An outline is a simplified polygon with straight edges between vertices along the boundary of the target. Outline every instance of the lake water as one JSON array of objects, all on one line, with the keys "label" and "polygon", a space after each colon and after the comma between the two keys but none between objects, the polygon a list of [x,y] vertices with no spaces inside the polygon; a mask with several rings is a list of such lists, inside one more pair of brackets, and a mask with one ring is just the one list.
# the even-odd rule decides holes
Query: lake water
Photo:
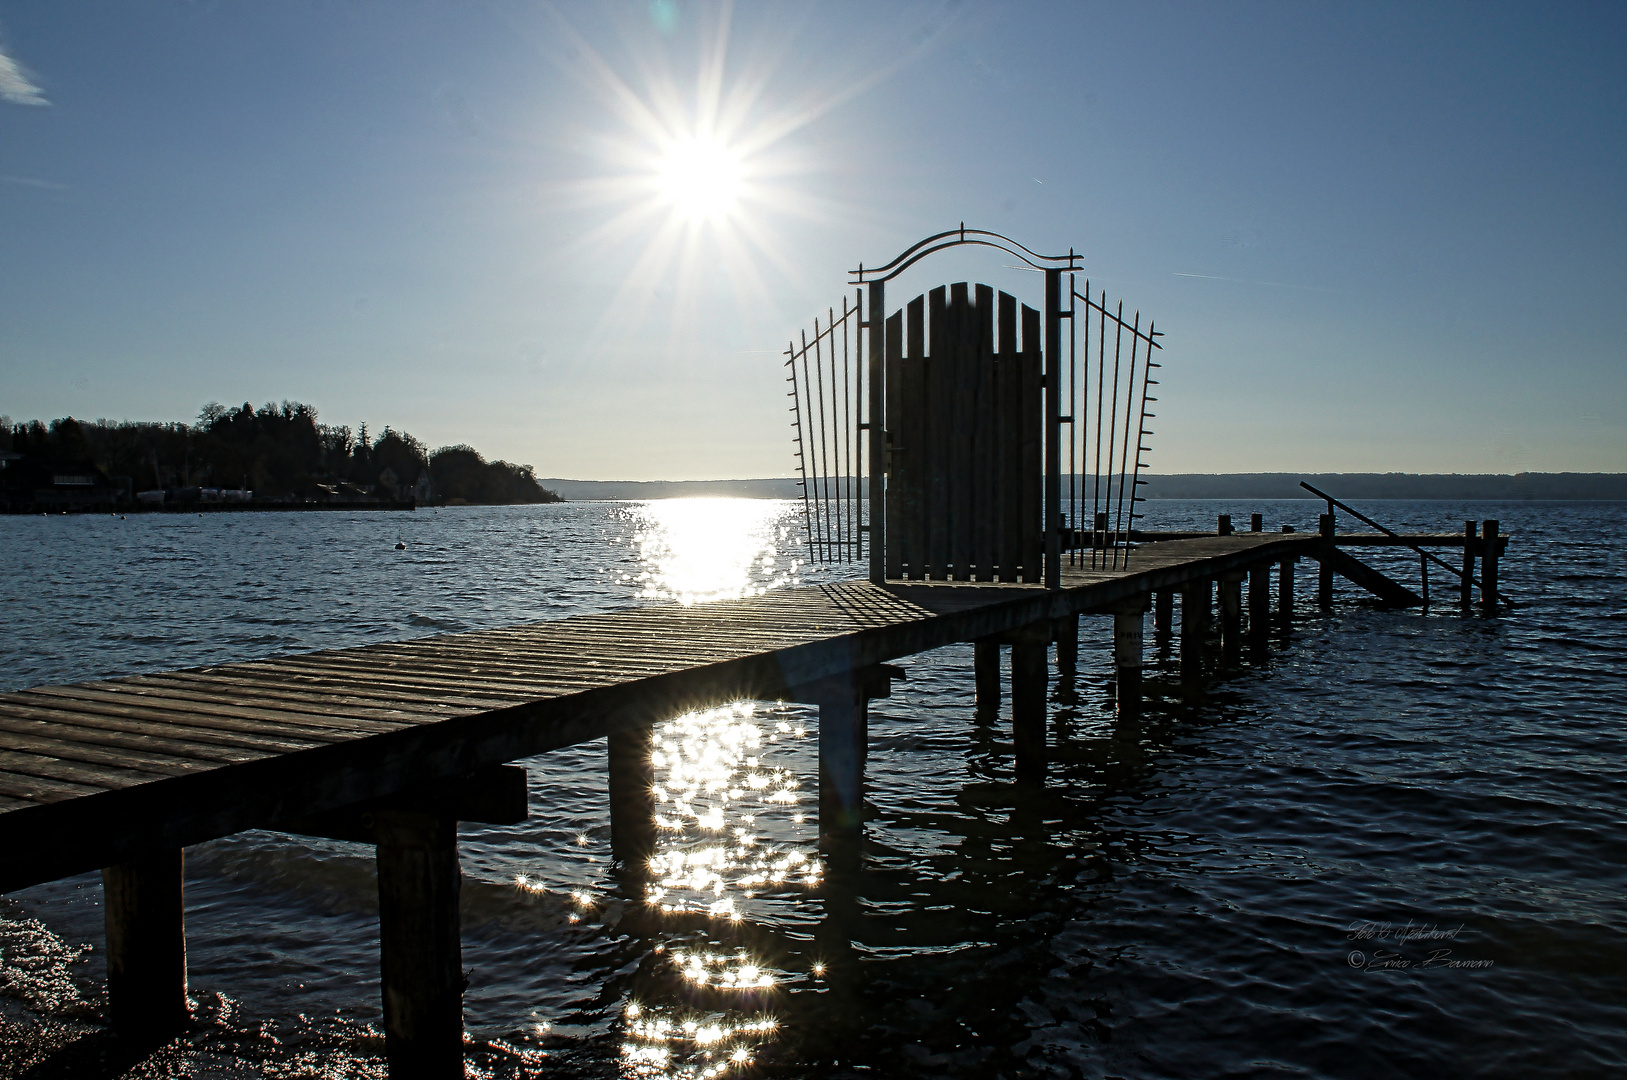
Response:
[{"label": "lake water", "polygon": [[[1113,723],[1108,620],[1084,618],[1077,676],[1053,683],[1053,781],[1040,793],[1013,784],[1008,723],[977,722],[968,645],[905,660],[911,678],[872,706],[865,866],[856,874],[825,872],[815,845],[815,712],[757,702],[673,719],[660,730],[663,831],[656,906],[625,903],[610,870],[602,741],[530,760],[531,820],[462,829],[470,1075],[709,1078],[721,1076],[1173,1077],[1616,1076],[1627,1070],[1627,680],[1627,508],[1616,504],[1364,503],[1391,527],[1442,532],[1493,516],[1513,535],[1501,576],[1518,608],[1491,619],[1439,604],[1429,612],[1377,610],[1344,586],[1331,613],[1314,610],[1314,567],[1301,566],[1300,616],[1290,640],[1246,655],[1195,698],[1175,693],[1172,648],[1149,633],[1150,698],[1139,726]],[[3,683],[17,688],[526,622],[639,603],[680,603],[853,575],[801,563],[798,504],[743,499],[358,514],[0,518]],[[381,1076],[375,886],[368,848],[250,832],[187,851],[187,924],[195,1032],[143,1059],[124,1059],[102,1030],[100,878],[92,874],[0,897],[0,1076]],[[1151,502],[1150,527],[1212,527],[1217,511],[1314,530],[1318,502]],[[1371,557],[1413,585],[1416,560],[1377,552]]]}]

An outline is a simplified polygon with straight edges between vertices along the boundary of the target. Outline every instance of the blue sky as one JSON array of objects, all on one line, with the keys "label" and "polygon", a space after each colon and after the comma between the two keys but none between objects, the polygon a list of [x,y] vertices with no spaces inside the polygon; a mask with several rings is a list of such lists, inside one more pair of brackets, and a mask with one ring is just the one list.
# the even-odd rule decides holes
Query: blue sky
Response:
[{"label": "blue sky", "polygon": [[[1093,282],[1159,321],[1168,355],[1152,471],[1627,471],[1627,9],[1619,5],[1152,4],[232,3],[0,3],[0,411],[14,417],[191,419],[206,401],[307,400],[327,422],[404,427],[432,445],[464,442],[554,476],[636,479],[787,475],[792,466],[778,351],[845,291],[846,272],[959,222],[1007,233],[1037,249],[1080,249]],[[671,158],[698,144],[731,163],[727,184],[674,194]],[[997,258],[944,260],[915,284],[971,278],[1033,291]]]}]

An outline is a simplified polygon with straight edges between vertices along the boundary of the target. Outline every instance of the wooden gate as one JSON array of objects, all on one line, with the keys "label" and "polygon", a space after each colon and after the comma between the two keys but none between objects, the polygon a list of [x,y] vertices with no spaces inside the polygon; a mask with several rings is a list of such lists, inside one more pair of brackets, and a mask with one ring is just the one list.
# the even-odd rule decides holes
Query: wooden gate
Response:
[{"label": "wooden gate", "polygon": [[[962,228],[924,239],[881,268],[854,271],[860,293],[786,350],[794,430],[810,562],[868,562],[870,579],[1029,582],[1058,588],[1062,565],[1118,566],[1128,559],[1135,533],[1150,397],[1159,333],[1090,290],[1076,291],[1079,255],[1042,256],[1000,234]],[[888,314],[886,283],[935,252],[965,244],[998,249],[1044,277],[1041,309],[987,286],[961,283],[934,288]]]}]

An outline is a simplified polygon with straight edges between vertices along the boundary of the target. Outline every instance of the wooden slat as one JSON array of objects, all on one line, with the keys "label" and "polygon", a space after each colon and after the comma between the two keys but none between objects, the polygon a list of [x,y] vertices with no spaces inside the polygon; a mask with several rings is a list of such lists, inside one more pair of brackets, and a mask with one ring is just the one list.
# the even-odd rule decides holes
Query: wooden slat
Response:
[{"label": "wooden slat", "polygon": [[1042,579],[1042,526],[1043,434],[1041,314],[1025,304],[1022,309],[1022,374],[1021,491],[1022,581],[1038,584]]},{"label": "wooden slat", "polygon": [[112,732],[121,732],[171,739],[189,744],[235,747],[247,750],[263,749],[286,753],[306,749],[343,738],[342,734],[326,740],[273,738],[262,735],[202,726],[195,723],[182,724],[168,721],[156,721],[129,714],[141,711],[114,707],[104,710],[88,711],[79,706],[57,705],[49,709],[33,708],[15,703],[0,703],[0,714],[21,723],[39,722]]},{"label": "wooden slat", "polygon": [[1011,583],[1019,582],[1022,553],[1022,458],[1021,453],[1022,409],[1022,369],[1018,349],[1018,306],[1013,297],[1003,292],[998,296],[997,393],[999,455],[998,459],[1000,512],[999,527],[999,581]]},{"label": "wooden slat", "polygon": [[975,289],[975,314],[972,361],[974,366],[971,443],[972,465],[971,469],[973,529],[972,580],[994,581],[997,561],[996,543],[999,509],[996,486],[998,452],[993,341],[995,316],[994,290],[980,283]]},{"label": "wooden slat", "polygon": [[152,748],[116,747],[97,741],[72,738],[73,732],[60,732],[52,735],[34,734],[9,731],[3,739],[7,750],[31,753],[69,763],[79,763],[123,769],[138,768],[147,772],[168,775],[180,775],[212,769],[228,763],[272,756],[268,754],[250,755],[240,754],[226,762],[154,751]]},{"label": "wooden slat", "polygon": [[252,748],[175,738],[170,734],[159,735],[144,731],[132,731],[79,722],[70,722],[58,717],[49,720],[15,715],[8,710],[0,713],[0,741],[9,746],[19,737],[59,739],[78,743],[134,750],[151,750],[175,756],[222,763],[253,760],[298,748],[279,745],[270,747]]},{"label": "wooden slat", "polygon": [[26,774],[9,772],[0,766],[0,796],[31,802],[48,804],[100,793],[106,790],[103,786],[90,783],[74,783]]},{"label": "wooden slat", "polygon": [[945,446],[949,500],[949,559],[951,580],[970,581],[970,566],[973,556],[975,528],[972,510],[971,462],[972,408],[975,395],[975,315],[971,308],[967,284],[963,282],[951,285],[947,322],[950,342],[946,430],[949,435]]},{"label": "wooden slat", "polygon": [[928,319],[930,331],[930,352],[924,370],[925,407],[922,416],[926,448],[926,512],[924,526],[927,553],[925,578],[942,580],[948,577],[950,512],[949,506],[947,445],[951,438],[945,422],[948,412],[948,380],[952,367],[949,357],[952,352],[948,329],[946,288],[938,287],[928,293]]},{"label": "wooden slat", "polygon": [[907,408],[903,398],[904,384],[903,323],[902,312],[887,318],[885,327],[886,429],[889,438],[884,563],[887,578],[902,577],[903,552],[899,541],[904,531],[904,522],[911,499],[904,493],[909,473],[908,463],[915,452],[903,441],[900,425]]},{"label": "wooden slat", "polygon": [[[897,434],[906,449],[901,476],[904,484],[901,514],[900,556],[909,579],[923,579],[926,554],[926,474],[927,435],[924,419],[926,383],[925,296],[918,296],[906,306],[906,348],[900,396],[905,411]],[[888,542],[892,544],[895,533],[888,532]],[[893,497],[889,489],[889,503]]]},{"label": "wooden slat", "polygon": [[32,776],[59,781],[102,787],[110,790],[142,784],[163,778],[163,774],[155,771],[76,761],[63,761],[46,755],[12,750],[0,750],[0,769],[10,774]]}]

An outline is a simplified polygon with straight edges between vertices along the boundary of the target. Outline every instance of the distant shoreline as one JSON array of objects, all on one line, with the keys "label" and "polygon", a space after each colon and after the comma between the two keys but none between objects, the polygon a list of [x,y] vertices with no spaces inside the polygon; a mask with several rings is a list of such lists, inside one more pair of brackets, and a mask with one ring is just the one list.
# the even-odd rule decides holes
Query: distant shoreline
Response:
[{"label": "distant shoreline", "polygon": [[[1566,473],[1500,474],[1311,473],[1144,474],[1143,498],[1150,500],[1177,499],[1316,499],[1297,485],[1304,479],[1342,499],[1431,501],[1627,501],[1627,473]],[[569,501],[628,500],[707,496],[801,499],[803,493],[796,478],[766,478],[737,480],[611,481],[540,478],[537,483]],[[839,481],[833,477],[829,485],[834,496]]]}]

